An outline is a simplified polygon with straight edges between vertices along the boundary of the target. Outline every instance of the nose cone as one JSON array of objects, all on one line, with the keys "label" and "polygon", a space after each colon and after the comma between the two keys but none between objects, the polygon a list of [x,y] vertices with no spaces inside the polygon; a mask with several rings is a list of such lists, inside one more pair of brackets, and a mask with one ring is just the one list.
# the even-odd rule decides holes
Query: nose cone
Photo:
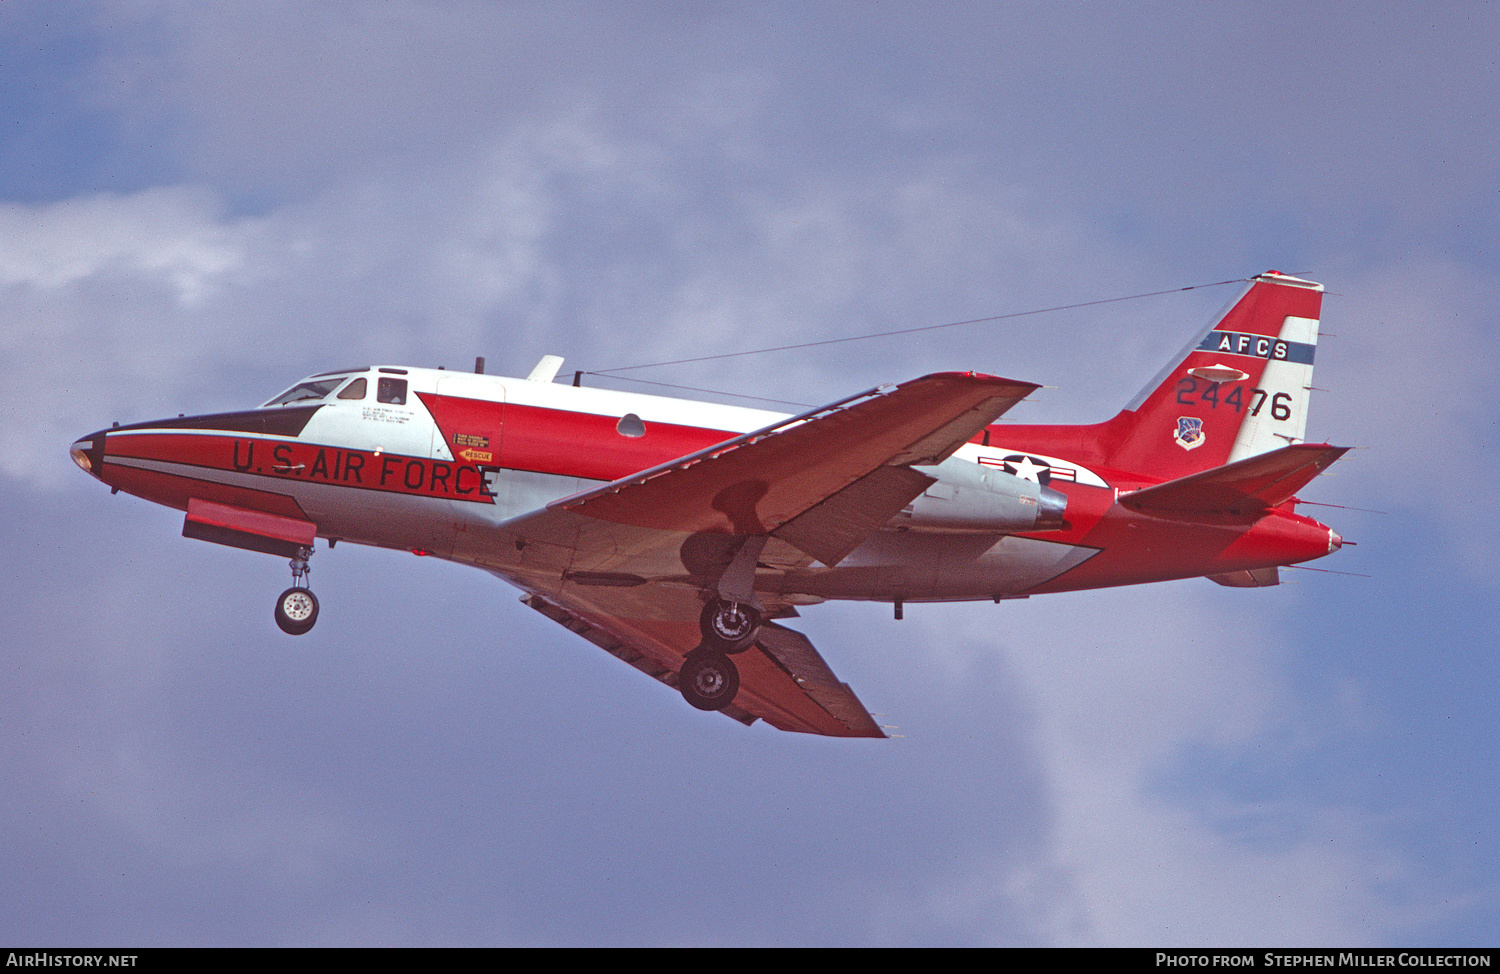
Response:
[{"label": "nose cone", "polygon": [[1342,548],[1343,540],[1340,534],[1330,528],[1329,531],[1329,546],[1328,550],[1330,554]]},{"label": "nose cone", "polygon": [[75,463],[84,471],[100,479],[104,456],[107,432],[102,430],[75,441],[70,448],[70,454]]}]

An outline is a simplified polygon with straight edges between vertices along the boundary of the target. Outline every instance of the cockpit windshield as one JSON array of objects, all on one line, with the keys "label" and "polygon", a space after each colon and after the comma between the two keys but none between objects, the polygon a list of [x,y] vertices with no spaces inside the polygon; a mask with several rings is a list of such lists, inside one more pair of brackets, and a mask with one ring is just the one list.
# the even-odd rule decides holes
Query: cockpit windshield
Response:
[{"label": "cockpit windshield", "polygon": [[347,379],[347,374],[333,377],[317,378],[302,382],[265,404],[267,407],[314,400],[319,400],[324,398]]}]

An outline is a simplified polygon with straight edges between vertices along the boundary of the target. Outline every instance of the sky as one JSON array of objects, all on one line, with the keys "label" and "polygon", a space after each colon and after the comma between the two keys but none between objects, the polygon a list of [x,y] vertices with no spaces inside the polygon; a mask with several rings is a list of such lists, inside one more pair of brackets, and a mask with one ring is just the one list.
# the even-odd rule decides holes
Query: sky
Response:
[{"label": "sky", "polygon": [[[45,945],[1494,945],[1500,937],[1497,585],[1495,303],[1500,281],[1500,11],[1495,3],[576,3],[8,0],[0,6],[0,452],[0,542],[9,553],[0,688],[0,942]],[[271,605],[290,577],[281,559],[180,538],[181,513],[107,490],[68,460],[72,440],[112,423],[250,407],[312,372],[386,362],[525,375],[543,353],[590,372],[1170,291],[1153,297],[889,338],[586,377],[611,388],[659,392],[639,380],[810,405],[937,370],[971,369],[1044,384],[1010,416],[1026,423],[1101,421],[1119,410],[1234,293],[1218,283],[1276,268],[1328,286],[1308,439],[1358,447],[1300,495],[1353,545],[1266,590],[1230,590],[1203,580],[966,605],[823,604],[796,622],[895,737],[885,742],[817,739],[708,715],[520,604],[512,587],[464,566],[345,544],[312,559],[320,625],[299,639],[275,629]]]}]

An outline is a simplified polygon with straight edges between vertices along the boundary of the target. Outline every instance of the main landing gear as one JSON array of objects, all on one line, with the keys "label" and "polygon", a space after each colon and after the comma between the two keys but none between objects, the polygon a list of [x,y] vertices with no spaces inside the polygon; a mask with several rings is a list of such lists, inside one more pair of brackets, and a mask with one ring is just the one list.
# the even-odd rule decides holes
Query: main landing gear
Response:
[{"label": "main landing gear", "polygon": [[761,612],[749,604],[718,598],[708,601],[700,617],[700,628],[703,638],[702,643],[685,657],[678,679],[679,690],[690,705],[700,710],[719,711],[732,702],[739,689],[740,679],[737,666],[729,656],[746,651],[753,645],[761,625]]},{"label": "main landing gear", "polygon": [[761,614],[754,606],[724,599],[713,599],[706,604],[700,616],[700,630],[704,639],[704,645],[725,654],[733,654],[745,651],[752,645],[760,629]]},{"label": "main landing gear", "polygon": [[293,575],[293,586],[282,593],[277,600],[275,610],[275,622],[286,634],[300,635],[310,631],[317,619],[319,608],[318,602],[308,586],[307,577],[310,573],[308,559],[312,553],[311,548],[301,548],[289,564]]},{"label": "main landing gear", "polygon": [[738,691],[740,681],[737,667],[729,657],[706,647],[699,647],[688,654],[679,673],[679,690],[690,705],[704,711],[720,711],[733,700]]}]

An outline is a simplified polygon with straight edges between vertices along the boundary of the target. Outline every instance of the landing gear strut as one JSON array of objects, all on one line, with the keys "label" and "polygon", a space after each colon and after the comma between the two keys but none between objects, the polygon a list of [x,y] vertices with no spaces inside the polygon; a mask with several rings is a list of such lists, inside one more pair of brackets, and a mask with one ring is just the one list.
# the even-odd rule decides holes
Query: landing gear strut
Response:
[{"label": "landing gear strut", "polygon": [[704,646],[725,654],[733,654],[745,651],[752,645],[760,629],[761,615],[757,609],[749,604],[722,599],[713,599],[706,604],[700,616],[700,630],[704,638]]},{"label": "landing gear strut", "polygon": [[275,610],[275,622],[286,634],[300,635],[309,631],[315,623],[319,612],[318,602],[308,586],[307,577],[310,573],[308,562],[313,550],[303,547],[289,563],[293,574],[293,586],[282,593],[277,600]]},{"label": "landing gear strut", "polygon": [[718,711],[731,703],[738,691],[740,681],[737,667],[727,656],[704,645],[690,652],[685,658],[679,674],[679,690],[690,705],[703,711]]}]

